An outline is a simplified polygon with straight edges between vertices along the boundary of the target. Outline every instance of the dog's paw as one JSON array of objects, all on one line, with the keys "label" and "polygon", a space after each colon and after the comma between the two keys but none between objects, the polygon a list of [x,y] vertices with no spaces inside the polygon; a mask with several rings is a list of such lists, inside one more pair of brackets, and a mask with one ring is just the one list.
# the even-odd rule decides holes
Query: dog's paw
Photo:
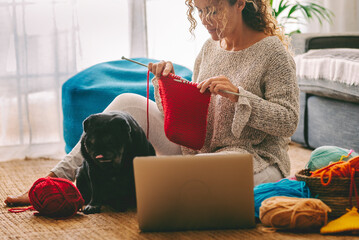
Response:
[{"label": "dog's paw", "polygon": [[85,214],[89,214],[100,213],[101,211],[101,206],[95,205],[97,206],[88,205],[83,209],[83,213]]}]

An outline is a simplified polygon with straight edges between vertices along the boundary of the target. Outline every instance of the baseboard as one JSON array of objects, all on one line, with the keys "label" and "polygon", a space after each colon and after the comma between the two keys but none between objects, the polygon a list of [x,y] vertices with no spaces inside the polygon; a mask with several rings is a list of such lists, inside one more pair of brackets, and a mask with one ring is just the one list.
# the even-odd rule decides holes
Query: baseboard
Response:
[{"label": "baseboard", "polygon": [[46,158],[60,159],[65,156],[65,144],[62,142],[58,142],[54,143],[23,145],[5,146],[0,147],[0,161],[5,161],[14,159],[35,158],[43,157]]}]

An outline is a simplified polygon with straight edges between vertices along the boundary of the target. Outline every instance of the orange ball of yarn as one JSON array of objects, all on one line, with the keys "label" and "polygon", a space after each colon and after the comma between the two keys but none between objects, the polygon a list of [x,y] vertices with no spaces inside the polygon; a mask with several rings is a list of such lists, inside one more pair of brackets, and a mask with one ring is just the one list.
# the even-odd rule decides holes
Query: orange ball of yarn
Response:
[{"label": "orange ball of yarn", "polygon": [[307,198],[300,198],[279,196],[269,198],[263,201],[260,210],[260,219],[263,225],[275,228],[276,229],[294,229],[298,230],[309,229],[316,229],[321,227],[327,223],[327,213],[332,211],[331,209],[319,199]]},{"label": "orange ball of yarn", "polygon": [[[352,158],[348,161],[347,162],[343,161],[336,162],[317,170],[312,173],[311,177],[321,177],[321,181],[322,185],[326,186],[330,184],[332,177],[352,178],[352,182],[355,175],[355,174],[359,174],[359,156],[355,156],[357,157]],[[325,183],[324,178],[327,177],[328,179]]]},{"label": "orange ball of yarn", "polygon": [[44,178],[41,178],[36,181],[31,188],[29,192],[29,196],[30,202],[33,206],[39,213],[41,215],[58,218],[63,218],[70,217],[76,214],[79,209],[84,205],[84,200],[81,195],[79,191],[76,187],[71,181],[65,179],[59,178],[55,178],[48,177]]}]

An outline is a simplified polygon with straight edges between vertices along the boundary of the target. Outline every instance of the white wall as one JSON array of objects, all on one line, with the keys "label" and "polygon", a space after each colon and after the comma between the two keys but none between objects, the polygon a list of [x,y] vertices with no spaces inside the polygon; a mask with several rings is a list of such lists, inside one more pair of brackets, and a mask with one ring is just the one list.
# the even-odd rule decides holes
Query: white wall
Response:
[{"label": "white wall", "polygon": [[304,27],[303,32],[312,33],[318,32],[323,33],[336,33],[355,32],[359,32],[359,0],[318,0],[318,2],[330,10],[334,13],[333,21],[332,25],[326,22],[321,26],[318,21],[312,21]]},{"label": "white wall", "polygon": [[207,38],[209,38],[209,34],[197,18],[198,27],[195,32],[195,38],[193,38],[189,31],[190,24],[186,15],[187,7],[184,2],[184,0],[147,0],[147,17],[149,58],[152,58],[160,60],[168,60],[187,67],[193,70],[193,65],[196,57],[202,45]]}]

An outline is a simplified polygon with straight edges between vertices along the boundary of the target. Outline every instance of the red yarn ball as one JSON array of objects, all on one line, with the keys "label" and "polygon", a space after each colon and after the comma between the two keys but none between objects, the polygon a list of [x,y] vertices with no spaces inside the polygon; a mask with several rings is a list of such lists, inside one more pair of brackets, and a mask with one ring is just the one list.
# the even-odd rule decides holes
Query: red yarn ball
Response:
[{"label": "red yarn ball", "polygon": [[41,178],[36,181],[31,188],[29,192],[29,198],[32,205],[39,213],[41,215],[58,218],[63,218],[70,217],[76,214],[79,209],[84,205],[84,200],[81,195],[79,191],[73,183],[67,179],[46,177],[47,178]]}]

